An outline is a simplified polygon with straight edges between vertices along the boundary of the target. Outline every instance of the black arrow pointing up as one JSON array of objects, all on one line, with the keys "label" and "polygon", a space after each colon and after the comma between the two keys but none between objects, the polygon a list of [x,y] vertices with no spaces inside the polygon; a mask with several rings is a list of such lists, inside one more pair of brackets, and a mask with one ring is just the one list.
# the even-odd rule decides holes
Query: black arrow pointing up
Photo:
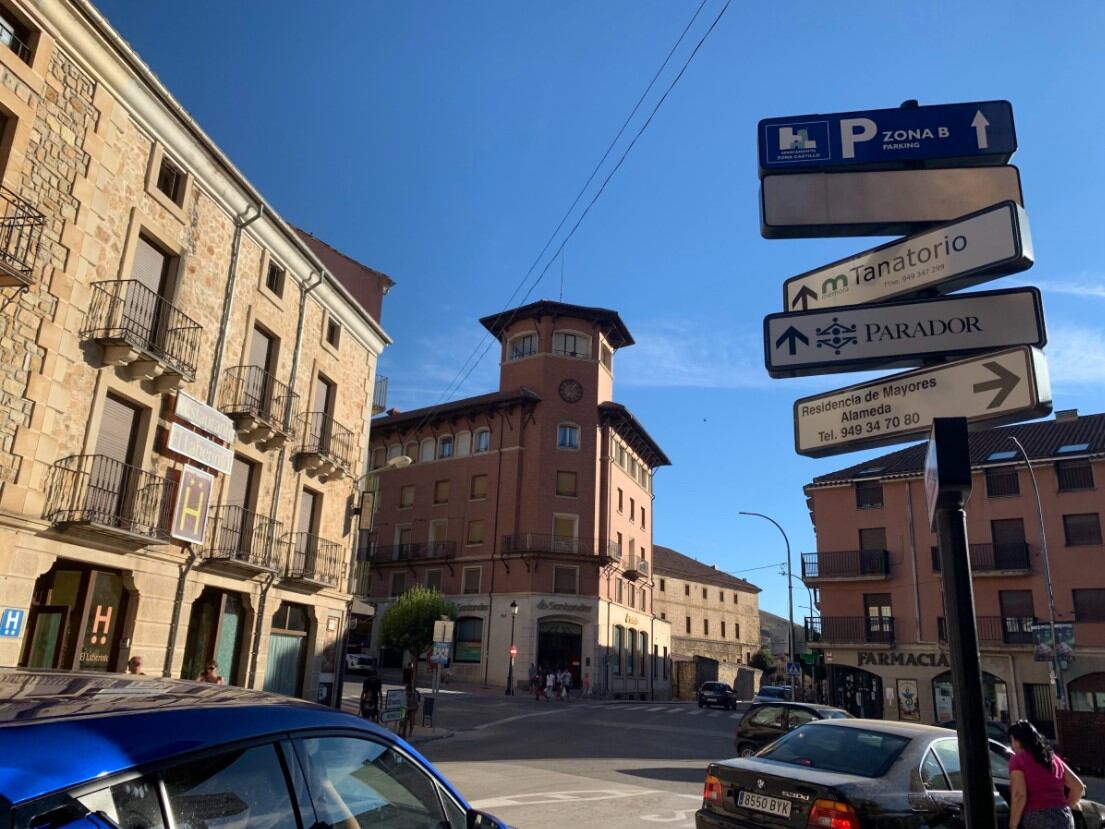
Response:
[{"label": "black arrow pointing up", "polygon": [[801,300],[803,311],[807,310],[809,301],[812,300],[816,301],[818,294],[807,286],[803,286],[801,290],[797,294],[791,304],[791,309],[795,308]]},{"label": "black arrow pointing up", "polygon": [[1018,384],[1021,378],[1007,369],[998,362],[987,362],[982,366],[995,374],[997,379],[974,384],[972,389],[976,393],[982,393],[998,389],[998,393],[987,406],[987,409],[993,409],[1001,405]]},{"label": "black arrow pointing up", "polygon": [[796,342],[800,340],[805,345],[809,346],[809,339],[793,326],[790,326],[775,342],[775,348],[780,348],[784,342],[789,342],[789,354],[793,357],[796,353]]}]

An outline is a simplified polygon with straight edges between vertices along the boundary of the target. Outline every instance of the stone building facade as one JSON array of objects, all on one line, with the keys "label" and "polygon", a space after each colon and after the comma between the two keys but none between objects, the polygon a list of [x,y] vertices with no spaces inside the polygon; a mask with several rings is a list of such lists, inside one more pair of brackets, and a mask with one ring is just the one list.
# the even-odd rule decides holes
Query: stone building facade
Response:
[{"label": "stone building facade", "polygon": [[[653,475],[668,459],[632,414],[612,399],[616,352],[634,342],[617,312],[542,300],[480,321],[501,343],[500,389],[493,393],[375,419],[371,433],[373,480],[377,490],[373,523],[362,552],[371,562],[370,599],[382,614],[391,600],[416,582],[437,588],[458,606],[452,672],[455,677],[502,687],[508,682],[511,640],[517,649],[514,678],[524,684],[531,665],[568,668],[595,693],[623,697],[667,698],[670,693],[670,626],[654,612],[655,582],[652,573]],[[411,458],[410,466],[389,468],[389,460]],[[380,653],[384,663],[401,655]],[[380,647],[378,629],[371,647]]]},{"label": "stone building facade", "polygon": [[759,588],[750,583],[667,547],[655,546],[654,551],[655,612],[671,624],[673,653],[676,659],[703,657],[716,660],[720,663],[748,664],[753,654],[760,649],[760,613],[758,603]]},{"label": "stone building facade", "polygon": [[326,264],[315,238],[286,224],[234,167],[99,13],[83,0],[36,3],[1,0],[0,5],[0,208],[0,591],[0,605],[19,619],[19,635],[0,638],[0,661],[6,664],[116,671],[140,655],[146,672],[188,677],[214,657],[228,682],[324,698],[335,674],[333,658],[346,622],[352,542],[348,519],[355,479],[364,471],[378,356],[389,341],[380,324],[380,301],[391,280],[363,266]]}]

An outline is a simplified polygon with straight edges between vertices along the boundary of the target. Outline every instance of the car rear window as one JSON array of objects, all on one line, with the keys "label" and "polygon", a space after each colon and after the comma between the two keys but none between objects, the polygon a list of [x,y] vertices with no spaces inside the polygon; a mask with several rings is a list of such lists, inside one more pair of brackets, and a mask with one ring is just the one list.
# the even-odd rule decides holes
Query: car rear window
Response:
[{"label": "car rear window", "polygon": [[811,725],[791,732],[774,743],[757,756],[762,759],[872,778],[883,776],[909,742],[908,738],[866,729]]}]

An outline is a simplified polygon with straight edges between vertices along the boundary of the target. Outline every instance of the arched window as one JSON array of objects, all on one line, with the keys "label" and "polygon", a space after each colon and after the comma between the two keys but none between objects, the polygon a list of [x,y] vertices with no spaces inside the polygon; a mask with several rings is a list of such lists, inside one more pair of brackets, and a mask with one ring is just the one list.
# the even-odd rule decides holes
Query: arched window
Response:
[{"label": "arched window", "polygon": [[418,444],[413,441],[406,444],[404,454],[411,459],[412,463],[416,463],[419,459],[418,454]]},{"label": "arched window", "polygon": [[579,358],[589,358],[591,353],[591,339],[589,335],[573,331],[556,331],[553,337],[553,352],[558,355]]},{"label": "arched window", "polygon": [[630,627],[627,631],[627,645],[625,652],[624,673],[628,676],[632,676],[634,672],[634,668],[637,642],[636,630]]},{"label": "arched window", "polygon": [[398,457],[402,454],[402,448],[400,444],[396,443],[388,446],[387,451],[387,460],[391,460]]},{"label": "arched window", "polygon": [[454,652],[453,661],[460,663],[476,663],[481,662],[483,630],[483,619],[478,617],[461,617],[456,620],[454,628]]},{"label": "arched window", "polygon": [[576,450],[580,449],[580,426],[570,423],[561,423],[558,425],[557,438],[557,447],[561,449]]},{"label": "arched window", "polygon": [[529,333],[514,337],[508,344],[508,361],[513,361],[525,358],[536,354],[538,349],[538,338],[536,333]]},{"label": "arched window", "polygon": [[372,468],[377,469],[384,466],[386,450],[382,447],[378,447],[373,450],[372,459]]},{"label": "arched window", "polygon": [[424,438],[421,443],[419,458],[419,462],[426,462],[433,461],[435,457],[436,441],[432,438]]},{"label": "arched window", "polygon": [[463,457],[469,455],[471,451],[471,433],[468,431],[463,431],[456,434],[455,439],[455,453],[457,457]]},{"label": "arched window", "polygon": [[647,676],[648,641],[648,634],[642,631],[639,635],[640,643],[639,651],[640,661],[640,667],[639,674],[642,676]]},{"label": "arched window", "polygon": [[454,451],[454,438],[450,435],[439,437],[438,442],[437,455],[438,459],[447,459],[453,457]]},{"label": "arched window", "polygon": [[490,446],[491,434],[489,429],[485,428],[477,429],[474,435],[474,447],[473,451],[476,453],[484,453],[490,451]]},{"label": "arched window", "polygon": [[624,646],[624,638],[625,630],[620,626],[615,626],[612,647],[614,660],[613,665],[615,675],[621,675],[622,671],[622,666]]}]

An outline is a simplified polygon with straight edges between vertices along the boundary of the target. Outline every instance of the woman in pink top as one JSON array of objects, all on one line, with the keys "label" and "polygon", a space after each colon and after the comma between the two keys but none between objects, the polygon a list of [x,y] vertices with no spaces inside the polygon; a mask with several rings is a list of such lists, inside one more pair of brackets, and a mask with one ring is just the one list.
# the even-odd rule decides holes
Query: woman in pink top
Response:
[{"label": "woman in pink top", "polygon": [[1009,734],[1015,753],[1009,764],[1012,802],[1009,829],[1073,829],[1074,824],[1071,807],[1077,807],[1085,791],[1084,784],[1052,750],[1030,722],[1021,719],[1010,727]]}]

